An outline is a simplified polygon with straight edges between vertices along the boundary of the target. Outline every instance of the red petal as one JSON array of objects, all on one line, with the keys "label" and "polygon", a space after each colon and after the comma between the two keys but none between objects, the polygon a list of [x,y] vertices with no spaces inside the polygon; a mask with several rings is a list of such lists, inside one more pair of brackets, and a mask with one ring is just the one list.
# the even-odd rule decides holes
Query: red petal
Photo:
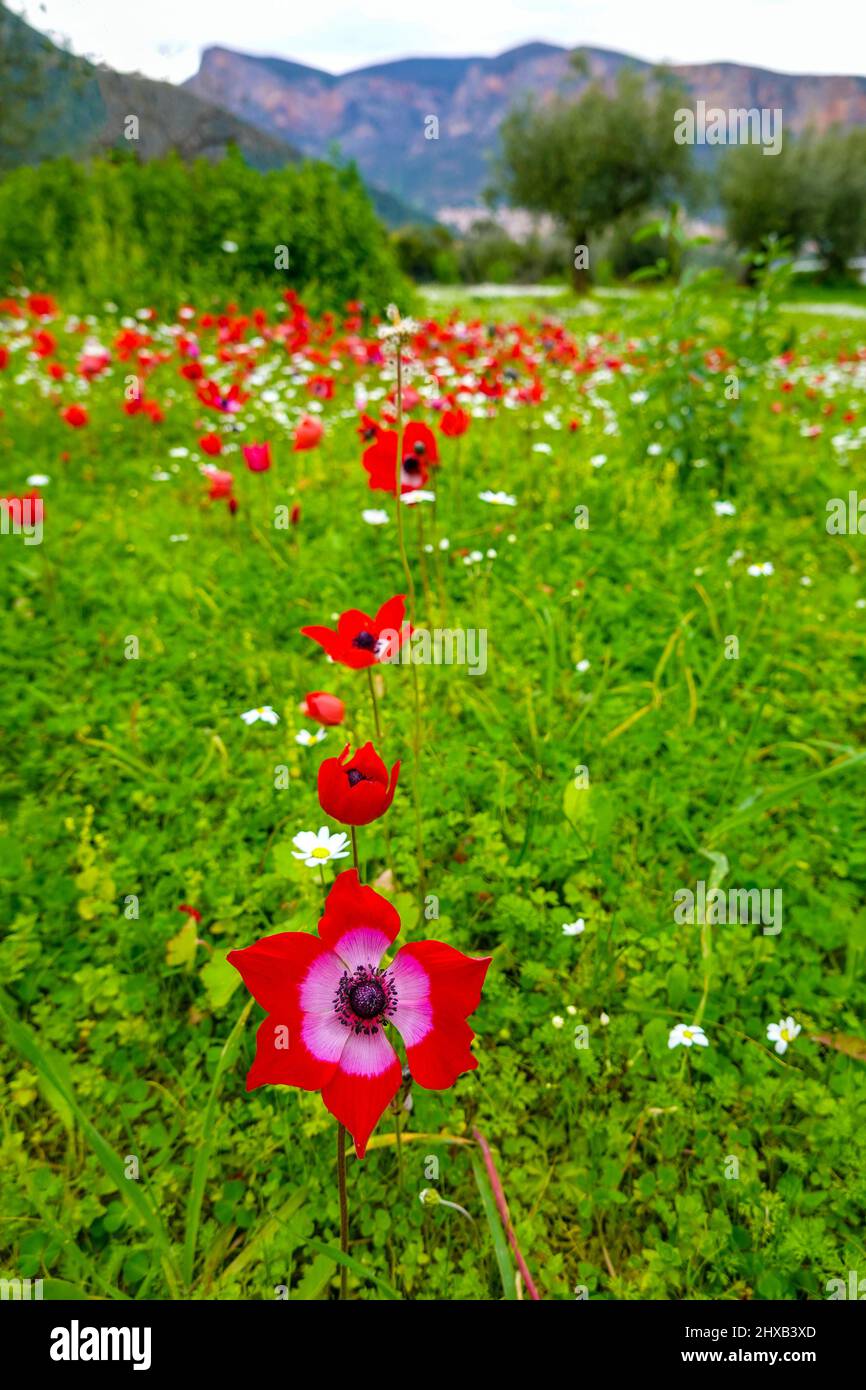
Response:
[{"label": "red petal", "polygon": [[491,958],[471,959],[445,943],[427,940],[403,945],[396,959],[406,955],[416,961],[427,974],[430,985],[430,1003],[432,1010],[432,1028],[420,1042],[406,1048],[407,1061],[414,1079],[423,1087],[430,1089],[448,1089],[462,1072],[476,1069],[477,1061],[469,1048],[475,1034],[465,1020],[478,1006],[485,977]]},{"label": "red petal", "polygon": [[360,886],[357,869],[345,870],[338,875],[325,903],[325,912],[318,924],[318,933],[324,945],[333,949],[336,942],[347,932],[355,928],[364,927],[382,932],[391,943],[400,932],[400,918],[395,908],[383,897],[367,886]]},{"label": "red petal", "polygon": [[322,1098],[327,1108],[352,1135],[359,1158],[363,1158],[370,1135],[401,1085],[402,1071],[392,1046],[383,1032],[374,1035],[350,1034],[334,1075],[323,1088]]},{"label": "red petal", "polygon": [[383,630],[391,630],[400,631],[404,620],[405,604],[405,595],[398,594],[385,602],[380,608],[376,616],[374,625],[377,633]]},{"label": "red petal", "polygon": [[267,1012],[290,1018],[294,1016],[298,1008],[297,998],[298,988],[313,962],[328,951],[319,936],[302,932],[284,932],[265,937],[246,948],[229,951],[227,960],[239,971],[246,985],[256,1000]]},{"label": "red petal", "polygon": [[280,1019],[277,1015],[271,1015],[260,1024],[257,1034],[255,1059],[247,1076],[246,1089],[251,1090],[266,1084],[278,1084],[295,1086],[307,1090],[321,1090],[336,1072],[338,1062],[319,1059],[312,1054],[302,1040],[298,1015],[294,1014],[291,1018]]}]

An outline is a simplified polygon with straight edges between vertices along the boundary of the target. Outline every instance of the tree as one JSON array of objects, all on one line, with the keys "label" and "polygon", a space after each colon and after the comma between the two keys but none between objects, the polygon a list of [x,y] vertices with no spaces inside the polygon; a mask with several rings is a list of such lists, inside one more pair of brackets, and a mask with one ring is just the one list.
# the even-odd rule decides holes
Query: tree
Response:
[{"label": "tree", "polygon": [[656,74],[651,84],[631,69],[621,70],[612,94],[593,81],[575,102],[560,96],[541,109],[529,101],[511,110],[501,128],[502,153],[499,165],[501,189],[512,204],[553,216],[572,237],[574,246],[574,285],[579,292],[587,286],[586,258],[578,250],[622,216],[667,201],[676,191],[689,192],[693,179],[689,147],[674,143],[674,112],[684,101],[684,93],[665,74]]},{"label": "tree", "polygon": [[759,146],[745,145],[730,150],[722,163],[720,194],[729,237],[738,248],[752,252],[759,249],[768,235],[783,239],[796,251],[809,239],[815,242],[829,278],[845,277],[849,260],[866,249],[866,132],[861,128],[846,130],[835,127],[820,135],[810,132],[786,140],[780,153],[772,158],[764,157]]},{"label": "tree", "polygon": [[[778,155],[766,158],[760,145],[746,144],[730,147],[720,161],[719,193],[729,239],[740,250],[752,255],[759,252],[768,237],[774,237],[796,253],[807,234],[808,226],[806,190],[804,186],[802,160],[794,141],[789,138]],[[750,267],[746,272],[748,278],[753,272]]]},{"label": "tree", "polygon": [[847,278],[849,260],[866,251],[866,131],[861,127],[845,130],[835,127],[820,136],[809,136],[802,143],[800,154],[808,235],[815,240],[825,265],[825,274],[829,279]]}]

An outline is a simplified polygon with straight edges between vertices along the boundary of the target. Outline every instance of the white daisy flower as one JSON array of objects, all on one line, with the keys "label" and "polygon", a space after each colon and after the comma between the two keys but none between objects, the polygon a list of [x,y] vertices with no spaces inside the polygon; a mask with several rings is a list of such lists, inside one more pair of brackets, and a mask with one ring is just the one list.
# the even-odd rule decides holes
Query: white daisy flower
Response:
[{"label": "white daisy flower", "polygon": [[607,461],[607,456],[604,454],[598,454],[591,457],[590,462],[593,467],[598,468],[603,466]]},{"label": "white daisy flower", "polygon": [[563,935],[570,937],[576,936],[582,933],[585,929],[585,924],[584,919],[578,917],[574,922],[563,924],[562,929]]},{"label": "white daisy flower", "polygon": [[362,512],[362,517],[365,523],[376,526],[387,524],[389,520],[389,516],[386,510],[380,509],[364,509]]},{"label": "white daisy flower", "polygon": [[225,252],[229,254],[233,254],[237,252],[239,248],[237,243],[232,240],[227,239],[221,243],[222,249]]},{"label": "white daisy flower", "polygon": [[279,721],[279,716],[270,705],[252,709],[242,713],[240,716],[246,725],[251,725],[256,722],[261,721],[275,726]]},{"label": "white daisy flower", "polygon": [[301,729],[295,736],[295,741],[300,745],[306,747],[310,747],[324,740],[327,736],[326,731],[323,727],[320,727],[315,734],[305,729]]},{"label": "white daisy flower", "polygon": [[297,847],[292,852],[294,858],[303,862],[307,868],[317,868],[331,861],[348,857],[349,853],[349,840],[345,832],[330,832],[327,826],[322,826],[318,832],[302,831],[293,837],[293,844]]},{"label": "white daisy flower", "polygon": [[175,543],[181,543],[189,540],[188,534],[182,533],[174,534],[169,537],[170,542]]},{"label": "white daisy flower", "polygon": [[693,1045],[708,1046],[708,1040],[702,1027],[695,1025],[678,1024],[670,1032],[668,1043],[669,1050],[679,1045],[689,1047]]},{"label": "white daisy flower", "polygon": [[515,497],[502,491],[495,491],[487,490],[478,494],[480,500],[494,505],[515,506],[517,502]]},{"label": "white daisy flower", "polygon": [[730,516],[736,514],[736,508],[734,504],[729,501],[717,500],[719,501],[713,501],[712,505],[716,516]]},{"label": "white daisy flower", "polygon": [[590,662],[586,659],[582,659],[576,663],[575,670],[579,673],[583,674],[590,669]]},{"label": "white daisy flower", "polygon": [[807,587],[811,587],[813,583],[812,579],[807,575],[803,575],[800,579],[801,586]]},{"label": "white daisy flower", "polygon": [[419,324],[409,316],[401,317],[396,305],[390,304],[385,311],[389,323],[378,326],[378,337],[384,341],[395,342],[416,335],[420,330]]},{"label": "white daisy flower", "polygon": [[784,1054],[788,1046],[801,1032],[801,1026],[795,1022],[791,1015],[777,1023],[770,1023],[767,1027],[767,1039],[775,1044],[775,1052],[779,1055]]},{"label": "white daisy flower", "polygon": [[564,1017],[557,1015],[553,1016],[551,1021],[554,1028],[561,1029],[564,1025]]},{"label": "white daisy flower", "polygon": [[423,489],[415,489],[404,493],[401,498],[402,502],[408,505],[414,505],[421,502],[431,502],[435,501],[435,493],[431,491]]},{"label": "white daisy flower", "polygon": [[26,478],[27,485],[37,487],[47,486],[50,482],[50,476],[43,474],[32,474]]},{"label": "white daisy flower", "polygon": [[774,574],[774,565],[770,562],[763,562],[748,566],[748,574],[753,577],[768,576]]},{"label": "white daisy flower", "polygon": [[648,446],[647,450],[647,454],[654,457],[659,456],[662,452],[662,444],[654,443]]},{"label": "white daisy flower", "polygon": [[532,447],[532,451],[538,453],[549,455],[553,454],[552,447],[549,443],[543,442],[537,442]]}]

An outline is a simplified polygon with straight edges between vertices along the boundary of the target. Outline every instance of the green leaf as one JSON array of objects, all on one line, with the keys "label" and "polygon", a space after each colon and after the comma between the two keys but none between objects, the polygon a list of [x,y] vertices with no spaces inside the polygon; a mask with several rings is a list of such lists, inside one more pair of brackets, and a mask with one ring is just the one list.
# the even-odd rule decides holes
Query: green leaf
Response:
[{"label": "green leaf", "polygon": [[509,1248],[489,1182],[480,1160],[473,1157],[472,1162],[473,1170],[490,1232],[503,1289],[503,1296],[507,1301],[517,1300],[516,1282]]}]

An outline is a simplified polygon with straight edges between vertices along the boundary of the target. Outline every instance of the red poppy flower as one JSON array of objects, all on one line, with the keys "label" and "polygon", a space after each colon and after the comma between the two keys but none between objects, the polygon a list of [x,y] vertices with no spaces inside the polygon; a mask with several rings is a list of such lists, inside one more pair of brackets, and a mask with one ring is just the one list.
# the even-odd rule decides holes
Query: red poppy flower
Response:
[{"label": "red poppy flower", "polygon": [[315,375],[310,377],[307,383],[308,392],[313,396],[323,400],[332,400],[334,393],[334,383],[333,379],[322,375]]},{"label": "red poppy flower", "polygon": [[365,413],[362,413],[357,431],[359,435],[364,442],[369,443],[377,440],[383,432],[383,427],[371,417]]},{"label": "red poppy flower", "polygon": [[230,471],[218,469],[213,465],[203,466],[202,472],[209,481],[210,487],[208,495],[211,500],[217,500],[232,497],[234,479]]},{"label": "red poppy flower", "polygon": [[204,452],[210,456],[218,456],[222,451],[222,442],[219,436],[213,433],[209,433],[199,438],[199,446]]},{"label": "red poppy flower", "polygon": [[322,422],[310,416],[304,416],[297,424],[294,435],[294,452],[304,451],[316,447],[321,439],[324,431]]},{"label": "red poppy flower", "polygon": [[80,428],[88,424],[89,417],[85,409],[78,404],[72,404],[64,409],[61,413],[63,420],[73,428]]},{"label": "red poppy flower", "polygon": [[40,358],[50,357],[55,353],[57,344],[54,335],[44,329],[33,336],[33,349]]},{"label": "red poppy flower", "polygon": [[336,630],[322,626],[302,627],[301,633],[319,643],[332,659],[353,669],[359,669],[392,659],[409,636],[409,624],[404,622],[405,595],[397,595],[383,603],[374,619],[359,610],[348,610],[340,615]]},{"label": "red poppy flower", "polygon": [[282,932],[264,938],[246,948],[228,952],[228,958],[268,1016],[259,1027],[255,1059],[246,1079],[248,1091],[267,1084],[292,1085],[308,1091],[321,1090],[325,1107],[351,1132],[359,1159],[364,1157],[370,1135],[402,1083],[401,1067],[386,1030],[390,1024],[403,1038],[409,1070],[420,1087],[437,1090],[450,1088],[462,1073],[478,1067],[470,1048],[474,1034],[465,1019],[477,1009],[490,958],[474,959],[439,941],[424,940],[404,945],[389,964],[382,965],[383,955],[399,934],[400,918],[394,907],[371,888],[360,885],[355,869],[339,874],[327,899],[317,936],[304,932]]},{"label": "red poppy flower", "polygon": [[[428,467],[438,463],[438,453],[435,436],[425,424],[412,422],[405,427],[402,438],[401,483],[401,493],[425,487],[429,476]],[[362,463],[368,473],[370,488],[396,494],[395,482],[398,440],[398,432],[390,430],[380,430],[377,440],[363,453]]]},{"label": "red poppy flower", "polygon": [[227,393],[223,394],[221,389],[212,379],[199,383],[196,393],[198,398],[206,407],[226,413],[237,413],[249,397],[249,393],[243,392],[237,384],[233,384]]},{"label": "red poppy flower", "polygon": [[44,318],[56,316],[58,309],[55,301],[50,295],[36,294],[31,294],[26,302],[31,313],[38,317]]},{"label": "red poppy flower", "polygon": [[252,444],[244,446],[242,450],[243,456],[250,471],[267,471],[271,466],[270,443]]},{"label": "red poppy flower", "polygon": [[367,825],[380,818],[391,806],[398,782],[400,762],[394,764],[389,777],[385,764],[371,743],[367,742],[346,762],[350,749],[348,743],[340,756],[326,759],[320,765],[318,775],[318,794],[321,807],[330,816],[347,825],[358,826]]},{"label": "red poppy flower", "polygon": [[316,720],[322,725],[332,726],[341,724],[345,717],[345,706],[342,700],[326,692],[312,692],[305,697],[304,710],[308,717]]},{"label": "red poppy flower", "polygon": [[458,407],[453,407],[443,412],[440,422],[440,428],[443,434],[449,437],[457,437],[465,433],[469,426],[470,416],[466,411]]}]

